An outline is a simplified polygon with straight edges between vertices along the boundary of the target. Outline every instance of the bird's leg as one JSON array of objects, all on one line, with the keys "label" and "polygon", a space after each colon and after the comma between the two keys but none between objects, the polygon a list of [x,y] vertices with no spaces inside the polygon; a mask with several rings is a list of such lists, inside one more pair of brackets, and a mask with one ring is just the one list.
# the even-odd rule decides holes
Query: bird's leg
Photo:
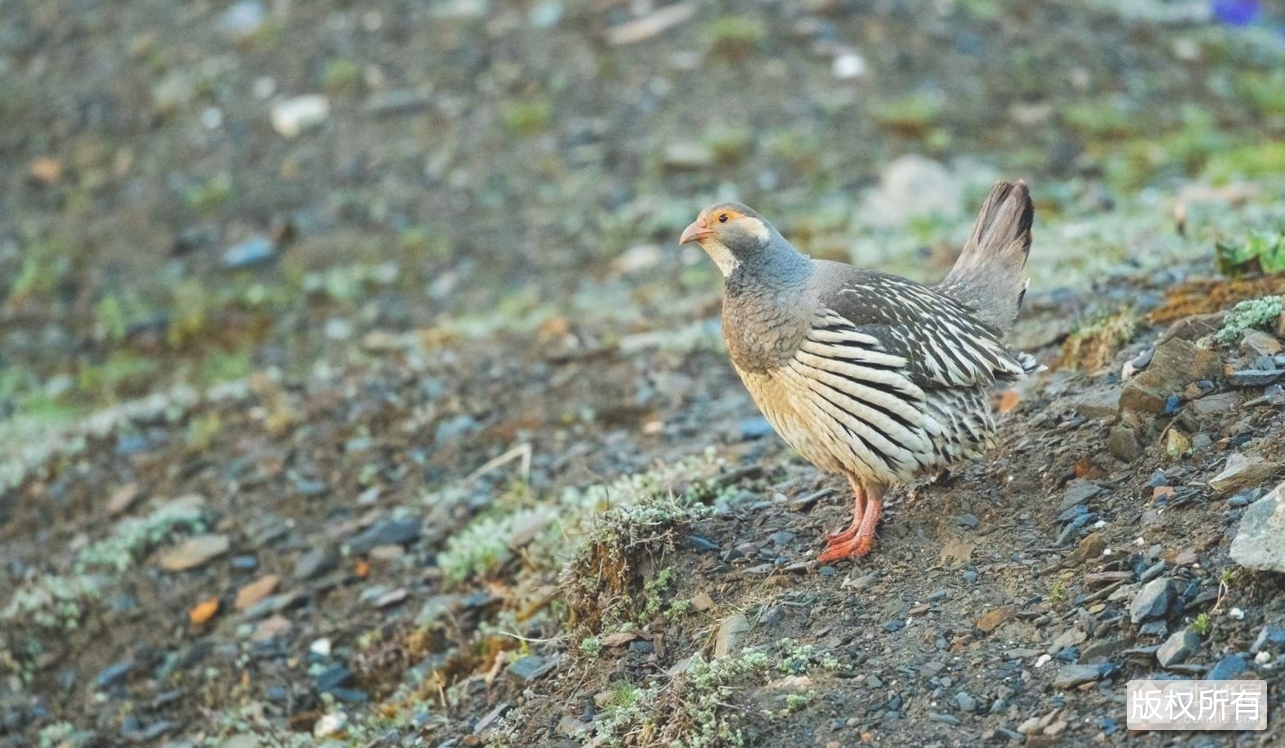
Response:
[{"label": "bird's leg", "polygon": [[882,513],[882,490],[867,489],[864,508],[858,523],[830,541],[826,550],[818,558],[818,562],[825,563],[849,558],[853,559],[865,556],[874,548],[876,540],[875,532]]},{"label": "bird's leg", "polygon": [[854,494],[854,506],[852,523],[845,530],[830,534],[827,538],[828,545],[832,546],[848,542],[856,535],[859,530],[865,510],[866,501],[863,486],[850,474],[848,478]]}]

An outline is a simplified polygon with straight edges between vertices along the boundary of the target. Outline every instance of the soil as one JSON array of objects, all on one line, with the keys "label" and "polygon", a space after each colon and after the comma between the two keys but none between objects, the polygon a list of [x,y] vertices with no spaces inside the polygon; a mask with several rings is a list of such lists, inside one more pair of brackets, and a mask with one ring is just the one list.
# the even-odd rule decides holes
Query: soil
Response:
[{"label": "soil", "polygon": [[[1234,159],[1285,129],[1269,89],[1285,51],[1271,17],[1247,28],[1157,2],[1130,16],[1096,3],[756,4],[543,3],[29,4],[0,0],[0,157],[0,365],[0,559],[0,746],[507,745],[763,745],[1276,745],[1284,743],[1285,641],[1254,652],[1262,630],[1285,627],[1285,575],[1239,567],[1228,555],[1247,503],[1277,484],[1270,469],[1230,494],[1209,486],[1233,454],[1268,465],[1285,443],[1280,387],[1232,387],[1224,374],[1250,366],[1255,355],[1235,344],[1214,347],[1220,374],[1202,386],[1182,381],[1160,415],[1118,408],[1124,369],[1144,367],[1172,320],[1195,330],[1245,295],[1213,272],[1213,241],[1280,224],[1279,177]],[[969,201],[968,173],[1025,175],[1038,196],[1033,288],[1012,340],[1054,368],[997,395],[1000,442],[988,456],[891,495],[874,555],[819,568],[824,535],[848,522],[847,484],[802,462],[767,428],[730,367],[717,328],[719,277],[710,262],[672,243],[704,201],[731,191],[770,214],[808,251],[931,277],[947,268],[967,215],[922,216],[893,228],[866,226],[856,206],[902,153],[923,153],[947,165]],[[1233,657],[1269,684],[1272,720],[1264,733],[1130,734],[1124,723],[1128,679],[1204,676]],[[320,91],[331,97],[327,119],[293,138],[273,130],[271,100]],[[1062,345],[1108,314],[1126,314],[1123,332],[1092,338],[1100,365],[1081,371]],[[1160,561],[1174,597],[1151,622],[1132,622],[1129,608]],[[728,673],[715,692],[696,675],[709,659],[746,663],[745,651],[766,653],[770,664]],[[1154,648],[1184,628],[1201,634],[1189,658],[1162,668]],[[267,240],[267,259],[242,263],[224,252],[256,236]],[[1139,443],[1132,460],[1106,445],[1125,426]],[[836,79],[836,59],[855,52],[869,71]],[[679,18],[662,32],[628,24]],[[230,18],[263,15],[240,32]],[[622,45],[622,27],[647,37]]]}]

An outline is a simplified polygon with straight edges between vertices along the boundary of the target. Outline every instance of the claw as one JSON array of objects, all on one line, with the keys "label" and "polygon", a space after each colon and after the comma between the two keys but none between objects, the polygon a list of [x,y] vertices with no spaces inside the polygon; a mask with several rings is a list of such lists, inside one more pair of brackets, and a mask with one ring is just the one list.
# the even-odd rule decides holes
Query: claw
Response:
[{"label": "claw", "polygon": [[869,554],[876,545],[875,531],[882,512],[882,501],[872,498],[868,498],[861,518],[846,530],[830,537],[826,549],[818,558],[819,563],[827,563],[840,560],[861,558]]}]

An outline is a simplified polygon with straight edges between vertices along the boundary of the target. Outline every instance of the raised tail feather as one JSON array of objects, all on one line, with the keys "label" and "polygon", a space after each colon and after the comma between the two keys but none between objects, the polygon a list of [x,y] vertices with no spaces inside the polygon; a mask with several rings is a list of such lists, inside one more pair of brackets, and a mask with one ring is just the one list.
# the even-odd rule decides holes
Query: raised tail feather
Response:
[{"label": "raised tail feather", "polygon": [[1016,318],[1028,281],[1023,272],[1030,247],[1033,218],[1033,206],[1026,183],[1020,180],[1014,182],[998,182],[985,200],[969,238],[953,268],[936,289],[973,308],[981,320],[1002,331],[1007,330]]}]

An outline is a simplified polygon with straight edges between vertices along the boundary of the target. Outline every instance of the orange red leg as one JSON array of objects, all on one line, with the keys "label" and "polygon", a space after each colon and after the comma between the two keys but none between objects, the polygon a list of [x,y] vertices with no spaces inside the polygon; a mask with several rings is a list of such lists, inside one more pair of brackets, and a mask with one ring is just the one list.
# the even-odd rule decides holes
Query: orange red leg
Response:
[{"label": "orange red leg", "polygon": [[818,562],[825,563],[846,559],[860,558],[868,554],[875,547],[877,526],[882,513],[882,496],[872,491],[867,492],[854,479],[850,478],[854,491],[854,508],[853,521],[847,529],[831,535],[827,538],[827,548],[818,558]]}]

